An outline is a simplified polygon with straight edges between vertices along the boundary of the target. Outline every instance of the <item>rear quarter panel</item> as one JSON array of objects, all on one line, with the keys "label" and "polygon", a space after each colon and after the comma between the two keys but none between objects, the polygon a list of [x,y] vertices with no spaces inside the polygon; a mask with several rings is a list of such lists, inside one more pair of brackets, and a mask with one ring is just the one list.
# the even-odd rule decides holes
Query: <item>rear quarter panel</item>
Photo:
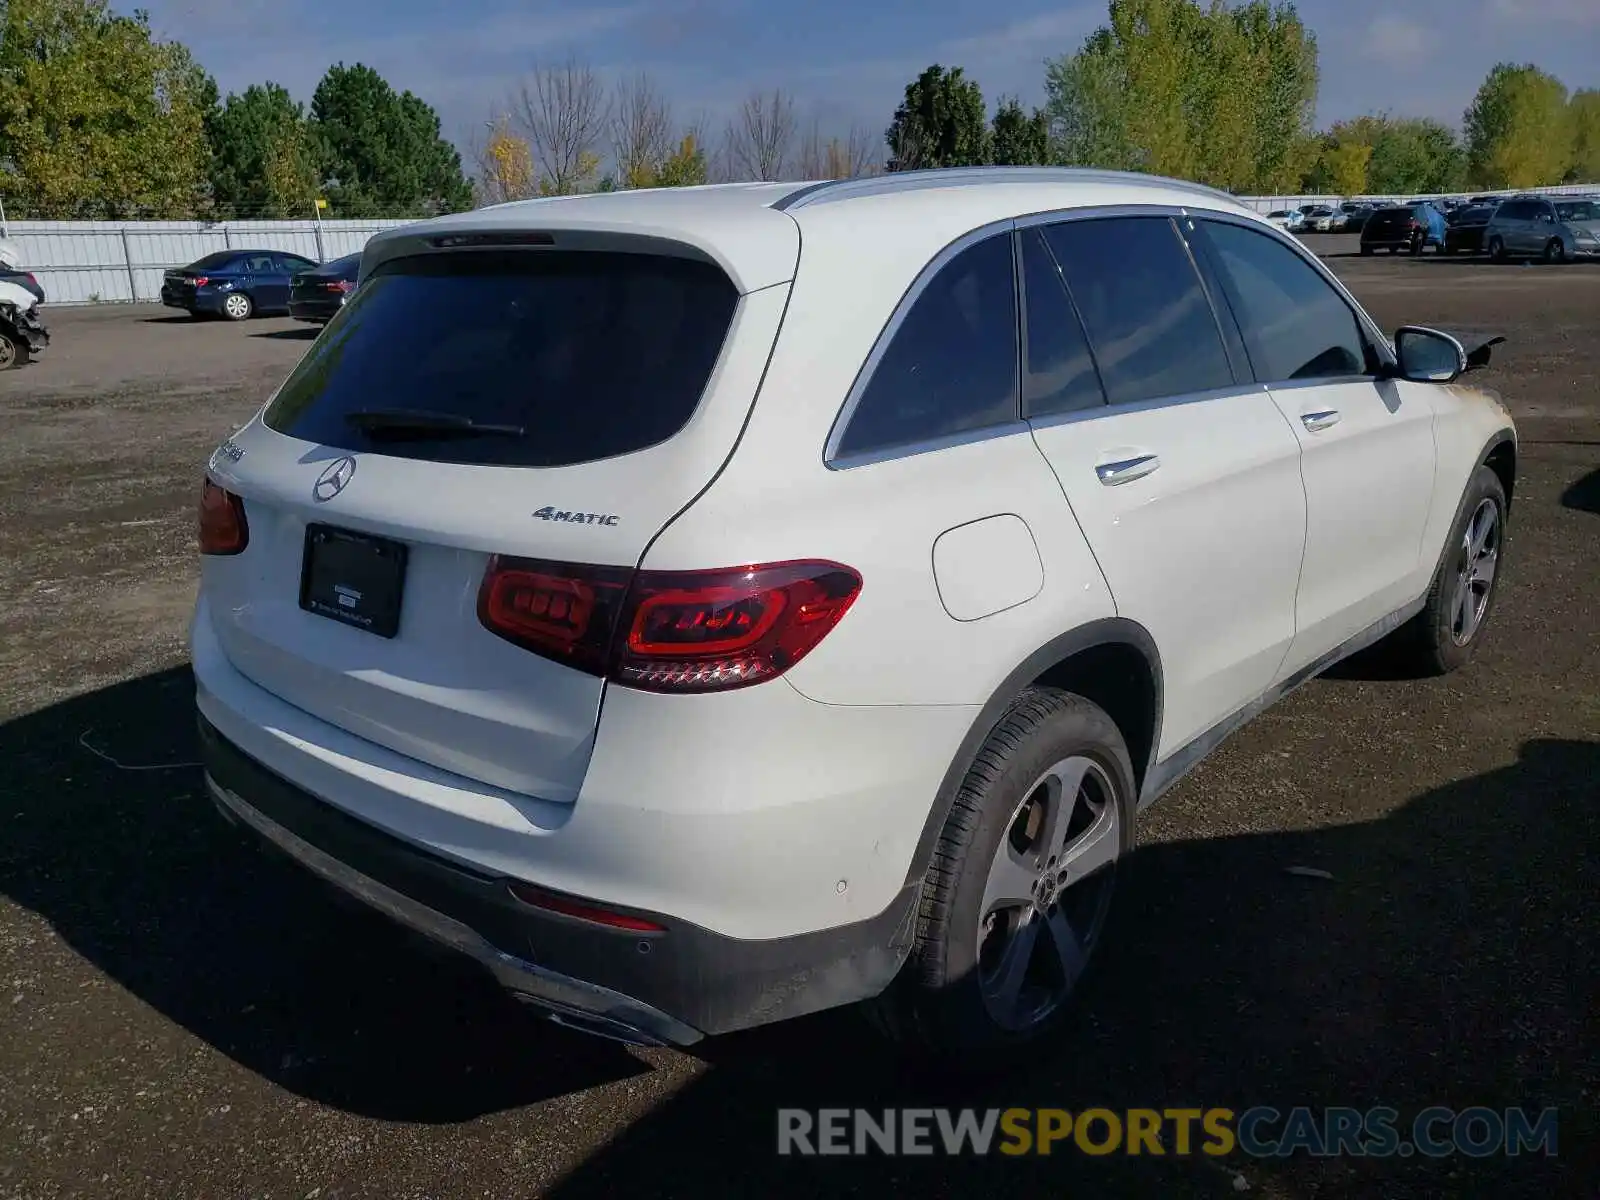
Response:
[{"label": "rear quarter panel", "polygon": [[[658,537],[643,561],[648,568],[686,569],[800,558],[827,558],[849,565],[863,575],[863,592],[838,627],[785,677],[803,694],[817,701],[840,705],[984,704],[1011,671],[1049,639],[1086,622],[1116,614],[1109,592],[1052,472],[1025,428],[1001,437],[843,470],[831,470],[823,461],[830,429],[864,361],[910,284],[933,254],[924,243],[898,234],[907,217],[904,205],[880,207],[863,200],[844,207],[851,231],[819,230],[825,214],[809,214],[801,261],[773,357],[740,445],[712,487]],[[958,621],[947,612],[934,578],[934,545],[945,531],[1000,514],[1014,514],[1027,525],[1043,566],[1043,584],[1032,598],[978,620]],[[862,270],[861,246],[872,246],[871,271]]]}]

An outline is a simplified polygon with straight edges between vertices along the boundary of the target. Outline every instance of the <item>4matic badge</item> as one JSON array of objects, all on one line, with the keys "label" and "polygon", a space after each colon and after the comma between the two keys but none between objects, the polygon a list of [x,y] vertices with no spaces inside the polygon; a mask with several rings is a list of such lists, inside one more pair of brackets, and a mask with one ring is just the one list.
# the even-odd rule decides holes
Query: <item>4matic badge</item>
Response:
[{"label": "4matic badge", "polygon": [[558,510],[551,506],[545,506],[531,514],[536,518],[547,521],[559,521],[573,523],[596,524],[615,527],[619,522],[619,516],[614,514],[603,514]]}]

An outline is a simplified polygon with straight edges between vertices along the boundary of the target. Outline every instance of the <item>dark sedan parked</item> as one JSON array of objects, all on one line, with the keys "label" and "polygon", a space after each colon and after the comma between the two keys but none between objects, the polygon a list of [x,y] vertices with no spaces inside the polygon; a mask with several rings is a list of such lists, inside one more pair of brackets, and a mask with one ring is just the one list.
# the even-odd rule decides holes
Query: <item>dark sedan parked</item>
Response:
[{"label": "dark sedan parked", "polygon": [[1443,253],[1481,253],[1484,248],[1484,232],[1498,205],[1491,203],[1459,208],[1448,215]]},{"label": "dark sedan parked", "polygon": [[192,315],[216,314],[239,322],[259,313],[287,312],[291,276],[314,269],[317,264],[296,254],[270,250],[218,251],[183,268],[166,271],[160,296],[164,305],[185,310]]},{"label": "dark sedan parked", "polygon": [[362,256],[359,252],[293,276],[288,304],[290,315],[298,320],[316,323],[326,323],[339,311],[355,288]]}]

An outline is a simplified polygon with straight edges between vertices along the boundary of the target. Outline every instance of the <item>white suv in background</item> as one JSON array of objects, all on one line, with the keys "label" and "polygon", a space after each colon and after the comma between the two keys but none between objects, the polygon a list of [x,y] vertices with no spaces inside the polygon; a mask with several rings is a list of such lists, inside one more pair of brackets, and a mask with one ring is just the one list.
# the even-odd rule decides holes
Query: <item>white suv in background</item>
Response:
[{"label": "white suv in background", "polygon": [[208,784],[223,812],[378,909],[480,960],[513,992],[567,1025],[634,1042],[675,1044],[869,998],[884,1029],[958,1063],[1028,1046],[1055,1027],[1102,931],[1117,860],[1133,846],[1137,814],[1245,720],[1336,660],[1389,634],[1423,671],[1457,668],[1474,653],[1490,608],[1515,471],[1515,429],[1498,400],[1455,381],[1487,355],[1425,328],[1386,338],[1315,257],[1226,194],[1155,177],[1056,169],[973,169],[838,182],[629,192],[501,205],[382,232],[367,245],[359,289],[263,410],[211,457],[199,516],[203,572],[191,643]]}]

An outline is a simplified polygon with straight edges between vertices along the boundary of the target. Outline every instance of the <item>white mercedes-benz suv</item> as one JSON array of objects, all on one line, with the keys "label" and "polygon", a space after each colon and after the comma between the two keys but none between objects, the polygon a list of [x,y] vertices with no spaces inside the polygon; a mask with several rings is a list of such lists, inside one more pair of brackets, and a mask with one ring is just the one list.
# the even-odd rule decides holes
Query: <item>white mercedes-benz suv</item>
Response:
[{"label": "white mercedes-benz suv", "polygon": [[258,415],[219,446],[206,471],[199,520],[203,570],[191,642],[207,783],[224,814],[379,910],[478,960],[517,995],[567,1025],[634,1042],[672,1045],[861,1000],[897,1040],[957,1064],[1018,1050],[1054,1030],[1103,930],[1117,860],[1133,847],[1138,814],[1241,723],[1338,659],[1387,636],[1421,671],[1446,672],[1471,658],[1490,612],[1515,475],[1516,431],[1498,398],[1458,383],[1490,346],[1411,326],[1388,339],[1313,254],[1226,194],[1157,177],[1074,170],[1001,168],[910,173],[854,181],[641,191],[505,204],[382,232],[367,244],[357,291]]}]

